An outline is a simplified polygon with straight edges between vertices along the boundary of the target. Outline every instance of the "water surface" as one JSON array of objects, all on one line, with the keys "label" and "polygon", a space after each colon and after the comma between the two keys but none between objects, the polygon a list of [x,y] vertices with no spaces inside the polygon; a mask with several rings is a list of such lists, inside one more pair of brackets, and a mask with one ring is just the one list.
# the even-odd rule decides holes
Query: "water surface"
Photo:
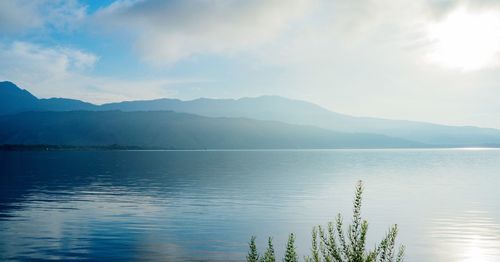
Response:
[{"label": "water surface", "polygon": [[134,151],[0,152],[0,260],[38,260],[61,259],[103,260],[222,261],[243,260],[247,250],[247,243],[251,235],[257,235],[258,247],[263,250],[267,236],[273,236],[278,255],[282,254],[287,234],[295,231],[301,256],[309,252],[311,226],[330,222],[339,211],[349,220],[354,187],[357,180],[362,179],[366,186],[363,216],[370,221],[369,234],[370,248],[394,222],[400,226],[399,240],[407,246],[407,261],[500,261],[500,150],[455,150],[344,150],[296,151]]}]

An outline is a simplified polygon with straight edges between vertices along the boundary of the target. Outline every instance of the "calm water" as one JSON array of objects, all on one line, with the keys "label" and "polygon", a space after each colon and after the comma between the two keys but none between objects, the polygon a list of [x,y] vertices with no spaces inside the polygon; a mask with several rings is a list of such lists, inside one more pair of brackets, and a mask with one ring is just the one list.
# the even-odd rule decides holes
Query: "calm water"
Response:
[{"label": "calm water", "polygon": [[0,152],[0,260],[75,259],[100,260],[190,260],[242,260],[245,256],[249,237],[256,234],[259,248],[263,248],[268,235],[273,236],[280,257],[288,232],[296,232],[300,255],[308,253],[311,226],[328,223],[339,211],[349,220],[355,181],[363,179],[366,187],[363,214],[370,222],[369,241],[373,243],[381,237],[393,222],[400,225],[399,240],[407,246],[407,261],[500,261],[500,150],[334,150],[329,151],[142,151],[84,152]]}]

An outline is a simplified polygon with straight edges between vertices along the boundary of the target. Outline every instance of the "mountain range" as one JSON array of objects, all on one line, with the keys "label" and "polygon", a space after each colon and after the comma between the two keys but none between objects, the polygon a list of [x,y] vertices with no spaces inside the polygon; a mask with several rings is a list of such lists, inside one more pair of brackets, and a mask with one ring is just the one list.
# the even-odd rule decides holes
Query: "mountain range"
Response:
[{"label": "mountain range", "polygon": [[10,82],[0,82],[0,144],[48,144],[103,145],[113,144],[167,148],[330,148],[419,147],[457,147],[500,146],[500,130],[467,126],[449,126],[422,122],[351,116],[330,111],[312,103],[275,96],[264,96],[252,98],[230,99],[210,99],[204,98],[188,101],[173,99],[162,99],[139,101],[129,101],[96,105],[78,100],[62,98],[39,99],[27,91]]},{"label": "mountain range", "polygon": [[294,125],[273,121],[263,121],[241,118],[211,118],[190,114],[167,111],[140,111],[134,112],[112,111],[72,111],[62,112],[47,111],[43,112],[25,112],[13,115],[0,116],[0,139],[4,144],[27,145],[46,144],[51,145],[94,146],[120,145],[143,148],[178,149],[297,149],[311,148],[316,149],[341,148],[380,148],[417,147],[419,143],[373,134],[354,134],[339,132],[308,126]]}]

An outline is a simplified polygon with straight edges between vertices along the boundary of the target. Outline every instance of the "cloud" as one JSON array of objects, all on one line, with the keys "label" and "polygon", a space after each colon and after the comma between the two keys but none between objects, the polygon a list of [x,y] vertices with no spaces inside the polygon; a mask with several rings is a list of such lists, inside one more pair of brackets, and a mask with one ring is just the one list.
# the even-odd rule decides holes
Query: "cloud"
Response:
[{"label": "cloud", "polygon": [[431,12],[436,15],[440,16],[460,7],[465,7],[480,10],[496,8],[500,8],[500,3],[496,0],[426,0],[425,2]]},{"label": "cloud", "polygon": [[[300,24],[258,50],[256,66],[267,67],[269,71],[276,71],[275,67],[280,68],[281,80],[275,82],[279,87],[273,89],[294,98],[303,99],[320,104],[335,111],[358,115],[385,117],[397,119],[411,119],[453,124],[472,124],[498,127],[498,111],[484,109],[483,102],[500,98],[498,67],[489,67],[482,70],[463,72],[431,64],[427,56],[436,49],[436,42],[431,41],[427,30],[429,26],[439,22],[463,4],[455,4],[453,8],[442,9],[438,12],[431,1],[418,1],[362,0],[360,1],[322,1],[306,23]],[[482,7],[471,7],[472,12],[482,12],[487,3],[483,3]],[[487,7],[490,11],[496,10],[496,5],[492,4]],[[482,43],[488,45],[493,43]]]},{"label": "cloud", "polygon": [[480,70],[486,68],[495,67],[500,64],[500,13],[481,11],[472,12],[468,11],[464,8],[456,9],[439,22],[429,27],[429,37],[432,41],[428,58],[430,62],[449,68],[453,68],[465,71]]},{"label": "cloud", "polygon": [[[18,41],[10,44],[4,44],[0,46],[0,78],[7,80],[11,80],[21,85],[31,89],[38,95],[44,96],[53,96],[57,94],[63,95],[70,93],[74,86],[80,84],[76,78],[80,78],[83,75],[84,71],[92,68],[99,58],[96,55],[75,49],[63,48],[50,48],[27,42],[22,42]],[[72,83],[67,86],[63,86],[69,83]]]},{"label": "cloud", "polygon": [[241,1],[217,0],[203,0],[193,1],[175,0],[167,1],[151,0],[149,1],[118,1],[99,11],[94,15],[98,23],[113,29],[125,31],[137,37],[136,48],[146,61],[156,64],[171,64],[188,57],[199,54],[228,54],[253,49],[273,39],[297,19],[301,18],[315,1],[303,0],[291,0],[287,1],[271,0]]},{"label": "cloud", "polygon": [[37,9],[34,2],[26,1],[24,4],[20,1],[0,1],[0,32],[7,33],[12,33],[19,32],[27,28],[39,27],[43,24],[42,19],[37,13]]},{"label": "cloud", "polygon": [[34,32],[35,29],[39,33],[41,29],[56,30],[72,30],[76,25],[84,20],[86,16],[86,7],[82,5],[76,0],[38,0],[34,1],[28,0],[17,0],[15,1],[0,1],[0,33],[11,34],[23,34],[29,31]]},{"label": "cloud", "polygon": [[[0,32],[17,36],[7,39],[15,43],[0,46],[0,78],[17,82],[42,97],[57,96],[72,97],[98,102],[177,96],[187,98],[210,96],[239,97],[243,95],[275,94],[312,101],[334,110],[353,114],[433,121],[454,124],[476,124],[491,126],[498,122],[499,107],[493,105],[500,97],[498,70],[500,58],[488,55],[488,67],[466,72],[442,66],[430,57],[437,53],[455,59],[460,51],[450,53],[443,38],[429,32],[429,28],[438,25],[457,9],[463,8],[468,12],[500,11],[500,2],[495,0],[293,0],[286,1],[274,0],[239,1],[223,0],[119,0],[92,13],[82,4],[75,2],[41,0],[37,1],[0,1]],[[127,59],[122,59],[129,41],[144,63],[137,63],[126,54]],[[79,49],[62,47],[49,44],[62,42],[104,52],[97,55]],[[94,66],[99,63],[98,55],[103,57],[101,66],[106,65],[106,70],[97,72]],[[204,80],[192,79],[194,75],[208,78],[216,83],[198,84]],[[475,39],[478,43],[494,46],[496,42]],[[476,50],[469,49],[471,58],[478,58]],[[136,70],[134,80],[124,73]],[[168,67],[148,67],[149,63]],[[164,78],[165,74],[184,78]],[[117,42],[120,47],[108,52]],[[65,30],[71,30],[76,34],[64,34]],[[44,45],[29,43],[38,40]],[[40,37],[40,33],[55,33]],[[97,28],[102,34],[95,34]],[[112,71],[112,75],[102,75]]]},{"label": "cloud", "polygon": [[[401,64],[418,64],[425,67],[429,63],[435,63],[435,59],[429,59],[439,49],[442,54],[447,52],[456,57],[458,52],[449,52],[442,49],[452,49],[462,51],[469,42],[477,42],[475,46],[493,49],[499,40],[497,20],[500,20],[500,2],[484,0],[480,1],[448,1],[426,0],[417,1],[407,0],[364,0],[354,1],[340,0],[338,1],[321,1],[306,20],[308,22],[299,24],[256,51],[257,56],[262,65],[275,65],[287,67],[303,67],[308,66],[323,68],[342,60],[371,64],[394,59]],[[444,21],[458,10],[464,10],[473,14],[461,16],[454,29],[456,34],[450,34],[450,26],[438,31]],[[483,48],[467,48],[470,57],[480,57],[482,61],[487,59]],[[488,59],[493,60],[489,65],[498,66],[500,57],[491,55]],[[443,42],[447,42],[447,46],[443,48]]]},{"label": "cloud", "polygon": [[91,74],[92,69],[98,61],[98,57],[94,54],[81,50],[62,47],[51,48],[27,42],[15,42],[0,45],[0,79],[12,81],[32,92],[39,97],[58,97],[75,98],[97,103],[138,99],[148,99],[171,96],[174,91],[170,90],[171,86],[195,82],[197,80],[183,79],[172,79],[162,78],[134,80],[130,79],[96,76]]},{"label": "cloud", "polygon": [[31,82],[37,79],[48,78],[57,78],[64,77],[70,73],[90,68],[92,68],[99,58],[96,55],[75,49],[63,48],[47,48],[27,42],[21,42],[17,41],[10,44],[1,46],[0,55],[0,68],[4,76],[15,75],[23,75],[23,78]]}]

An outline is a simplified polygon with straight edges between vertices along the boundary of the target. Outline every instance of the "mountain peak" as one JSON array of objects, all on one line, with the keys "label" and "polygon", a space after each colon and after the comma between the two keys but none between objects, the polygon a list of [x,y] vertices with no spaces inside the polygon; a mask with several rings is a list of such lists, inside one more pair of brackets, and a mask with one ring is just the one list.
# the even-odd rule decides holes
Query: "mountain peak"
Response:
[{"label": "mountain peak", "polygon": [[35,99],[37,98],[28,91],[17,86],[17,85],[10,81],[1,81],[0,84],[0,94],[5,95],[10,94],[8,95],[16,94],[20,95],[29,96]]},{"label": "mountain peak", "polygon": [[0,86],[12,86],[17,87],[13,82],[9,81],[0,81]]},{"label": "mountain peak", "polygon": [[11,81],[0,81],[0,115],[16,113],[27,111],[60,111],[83,110],[95,110],[96,106],[92,104],[73,99],[59,98],[39,99],[26,90],[19,87]]},{"label": "mountain peak", "polygon": [[0,81],[0,94],[4,95],[9,94],[17,94],[26,96],[30,96],[35,99],[37,98],[28,91],[17,86],[17,85],[10,81]]},{"label": "mountain peak", "polygon": [[26,111],[35,109],[37,105],[38,99],[26,90],[20,88],[12,82],[8,81],[0,82],[0,114],[13,113],[22,111]]},{"label": "mountain peak", "polygon": [[23,91],[23,90],[27,92],[27,91],[18,87],[17,85],[10,81],[0,81],[0,91],[6,91],[4,90],[13,91]]}]

